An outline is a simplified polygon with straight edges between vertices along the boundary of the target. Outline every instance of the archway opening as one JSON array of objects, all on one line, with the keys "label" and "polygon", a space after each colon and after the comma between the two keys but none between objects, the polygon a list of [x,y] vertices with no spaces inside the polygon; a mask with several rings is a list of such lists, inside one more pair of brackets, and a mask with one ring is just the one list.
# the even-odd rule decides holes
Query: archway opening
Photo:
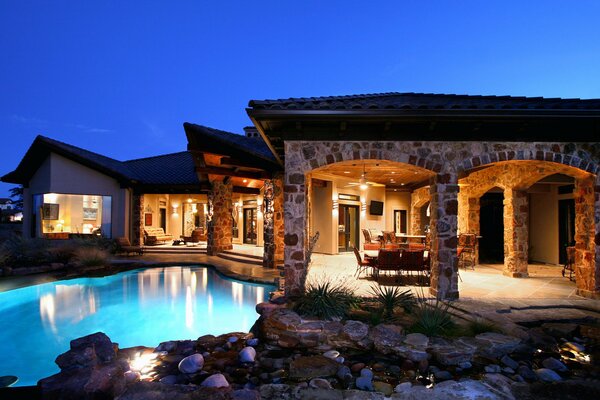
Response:
[{"label": "archway opening", "polygon": [[504,196],[502,188],[494,187],[483,195],[480,199],[480,222],[479,259],[481,263],[502,264],[504,259],[504,234],[503,211],[503,202]]}]

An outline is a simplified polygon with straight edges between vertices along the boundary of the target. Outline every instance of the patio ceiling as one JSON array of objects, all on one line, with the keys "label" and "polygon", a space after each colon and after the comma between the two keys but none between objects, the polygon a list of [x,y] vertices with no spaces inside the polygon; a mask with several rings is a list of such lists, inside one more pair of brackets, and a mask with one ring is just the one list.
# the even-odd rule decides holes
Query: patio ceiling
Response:
[{"label": "patio ceiling", "polygon": [[363,162],[351,161],[344,161],[322,167],[314,171],[320,175],[329,175],[346,180],[357,182],[359,181],[364,170],[366,174],[366,181],[384,185],[389,188],[406,189],[420,186],[428,183],[429,179],[433,174],[432,172],[409,164],[404,164],[396,162],[384,160],[368,160]]}]

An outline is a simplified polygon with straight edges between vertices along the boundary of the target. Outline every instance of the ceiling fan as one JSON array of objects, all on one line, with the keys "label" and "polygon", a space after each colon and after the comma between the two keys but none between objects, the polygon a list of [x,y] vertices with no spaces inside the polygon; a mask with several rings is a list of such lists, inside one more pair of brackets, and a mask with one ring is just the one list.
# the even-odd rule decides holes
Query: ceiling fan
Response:
[{"label": "ceiling fan", "polygon": [[[378,187],[383,187],[386,185],[375,182],[369,181],[367,179],[366,167],[364,163],[363,165],[363,172],[358,182],[351,182],[347,185],[344,187],[359,186],[360,186],[360,189],[364,190],[368,188],[369,186]],[[377,167],[380,164],[376,164]]]}]

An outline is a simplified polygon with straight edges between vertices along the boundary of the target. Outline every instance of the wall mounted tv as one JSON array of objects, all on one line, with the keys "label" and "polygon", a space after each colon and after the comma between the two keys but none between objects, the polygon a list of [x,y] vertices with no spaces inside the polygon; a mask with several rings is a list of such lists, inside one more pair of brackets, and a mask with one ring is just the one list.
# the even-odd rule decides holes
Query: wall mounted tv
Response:
[{"label": "wall mounted tv", "polygon": [[371,201],[370,206],[369,213],[372,215],[383,215],[383,209],[384,203],[379,201]]}]

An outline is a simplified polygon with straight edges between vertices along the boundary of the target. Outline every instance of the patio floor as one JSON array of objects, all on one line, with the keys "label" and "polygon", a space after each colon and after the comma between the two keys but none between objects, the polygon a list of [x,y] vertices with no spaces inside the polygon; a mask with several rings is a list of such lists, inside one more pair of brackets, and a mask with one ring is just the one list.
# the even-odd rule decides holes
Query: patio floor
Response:
[{"label": "patio floor", "polygon": [[[502,275],[503,264],[483,264],[475,266],[475,270],[460,270],[459,289],[461,299],[520,299],[581,299],[576,293],[576,284],[561,276],[562,267],[554,266],[530,264],[529,269],[530,278],[512,278]],[[356,259],[353,253],[335,255],[313,254],[308,280],[321,278],[326,275],[342,281],[346,281],[357,289],[357,293],[361,295],[368,294],[372,285],[376,283],[375,280],[363,274],[357,279],[354,275],[356,268]],[[417,292],[424,290],[425,294],[429,293],[427,287],[417,286],[405,286]],[[384,278],[380,280],[382,284],[398,285],[392,279]]]}]

